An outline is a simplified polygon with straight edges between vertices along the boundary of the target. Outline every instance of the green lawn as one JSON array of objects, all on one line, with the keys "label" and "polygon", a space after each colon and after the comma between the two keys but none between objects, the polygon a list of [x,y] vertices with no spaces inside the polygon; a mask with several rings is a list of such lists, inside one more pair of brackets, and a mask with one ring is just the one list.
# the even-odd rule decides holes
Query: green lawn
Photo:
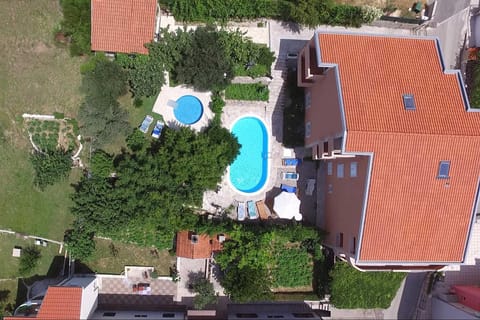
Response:
[{"label": "green lawn", "polygon": [[303,248],[297,246],[293,246],[289,248],[283,248],[277,247],[274,251],[274,255],[276,258],[276,266],[272,269],[273,283],[275,287],[293,288],[298,287],[311,287],[312,283],[313,263],[312,256]]},{"label": "green lawn", "polygon": [[0,195],[0,210],[1,214],[0,227],[23,233],[31,234],[61,241],[65,230],[73,219],[68,210],[71,204],[70,193],[74,190],[69,185],[78,178],[80,171],[76,169],[72,170],[70,181],[64,181],[48,187],[42,192],[33,187],[34,172],[30,162],[28,152],[22,149],[16,149],[5,143],[0,144],[0,177],[2,177],[2,191]]},{"label": "green lawn", "polygon": [[62,18],[58,1],[44,0],[17,0],[1,2],[0,19],[5,27],[0,29],[0,79],[0,135],[5,137],[6,143],[0,145],[0,177],[2,177],[2,192],[0,196],[1,228],[10,228],[16,231],[62,240],[64,231],[71,221],[68,211],[72,189],[67,181],[48,188],[43,193],[33,188],[33,171],[28,158],[31,149],[21,117],[21,113],[52,113],[56,111],[62,112],[69,116],[75,116],[81,100],[79,89],[81,79],[79,69],[84,58],[71,58],[67,49],[56,47],[53,40],[53,31]]},{"label": "green lawn", "polygon": [[[23,248],[34,244],[34,239],[28,239],[26,240],[22,237],[18,238],[14,235],[1,233],[0,236],[0,279],[13,279],[19,276],[18,272],[19,260],[21,258],[12,257],[12,249],[16,246]],[[36,246],[42,254],[37,266],[29,276],[38,275],[42,276],[47,274],[55,256],[59,255],[59,245],[50,242],[47,247]]]},{"label": "green lawn", "polygon": [[96,250],[91,260],[91,261],[85,263],[91,270],[98,273],[119,274],[124,271],[124,266],[128,265],[133,266],[153,266],[159,275],[169,275],[169,268],[174,264],[175,260],[166,250],[158,250],[158,257],[152,252],[153,248],[147,248],[141,247],[131,244],[127,244],[119,242],[100,239],[96,239]]},{"label": "green lawn", "polygon": [[344,308],[348,309],[361,308],[369,309],[374,308],[388,308],[406,274],[405,273],[385,272],[362,272],[355,269],[346,263],[342,262],[337,262],[334,267],[331,273],[332,280],[331,287],[331,301],[334,306],[338,308]]}]

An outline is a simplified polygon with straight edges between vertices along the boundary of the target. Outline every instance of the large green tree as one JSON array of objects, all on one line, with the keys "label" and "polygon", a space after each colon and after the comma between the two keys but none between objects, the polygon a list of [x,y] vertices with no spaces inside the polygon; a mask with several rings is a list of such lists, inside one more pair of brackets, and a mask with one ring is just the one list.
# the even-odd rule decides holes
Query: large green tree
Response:
[{"label": "large green tree", "polygon": [[91,50],[90,38],[91,20],[90,0],[61,0],[60,2],[63,13],[63,19],[61,24],[62,32],[71,37],[70,51],[72,55],[77,56],[75,55],[89,54]]},{"label": "large green tree", "polygon": [[219,40],[219,35],[215,28],[211,26],[197,28],[192,35],[192,41],[191,46],[185,48],[184,57],[175,68],[175,74],[178,82],[192,85],[199,90],[204,90],[221,89],[225,87],[233,77],[233,67],[229,58],[226,54],[225,49]]},{"label": "large green tree", "polygon": [[174,234],[179,230],[195,228],[198,222],[198,216],[193,213],[201,204],[204,190],[216,188],[226,168],[237,156],[239,148],[237,140],[224,128],[214,126],[201,133],[196,133],[187,127],[177,131],[165,128],[161,138],[152,142],[150,146],[137,145],[134,132],[129,139],[129,144],[135,150],[126,151],[116,156],[113,162],[116,175],[114,178],[106,178],[93,174],[90,178],[84,177],[77,186],[73,199],[74,204],[72,210],[76,223],[84,228],[115,239],[134,242],[143,245],[154,245],[160,248],[171,248]]},{"label": "large green tree", "polygon": [[35,171],[34,184],[43,190],[49,185],[51,185],[63,179],[67,178],[70,172],[72,163],[70,156],[67,152],[61,149],[57,149],[52,151],[47,151],[46,153],[40,152],[34,152],[30,157],[31,162]]},{"label": "large green tree", "polygon": [[26,276],[30,274],[36,267],[41,256],[39,249],[32,245],[23,249],[22,252],[20,259],[19,266],[19,274],[22,276]]}]

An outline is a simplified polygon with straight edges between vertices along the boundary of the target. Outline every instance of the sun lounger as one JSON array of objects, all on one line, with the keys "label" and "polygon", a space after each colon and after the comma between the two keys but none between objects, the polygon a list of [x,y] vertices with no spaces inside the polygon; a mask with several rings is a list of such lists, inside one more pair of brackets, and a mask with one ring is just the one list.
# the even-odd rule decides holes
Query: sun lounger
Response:
[{"label": "sun lounger", "polygon": [[246,212],[246,207],[245,202],[239,202],[237,208],[237,217],[238,221],[242,221],[245,220]]},{"label": "sun lounger", "polygon": [[164,125],[164,124],[161,120],[157,120],[156,124],[153,130],[152,135],[153,138],[158,139],[160,136],[162,132]]},{"label": "sun lounger", "polygon": [[293,158],[288,158],[286,159],[282,159],[282,164],[285,166],[296,166],[300,164],[301,163],[301,159]]},{"label": "sun lounger", "polygon": [[139,129],[141,132],[146,133],[148,130],[153,121],[153,117],[149,115],[146,115]]},{"label": "sun lounger", "polygon": [[257,214],[255,203],[252,201],[247,201],[247,203],[248,215],[249,219],[257,219],[258,217],[258,212]]},{"label": "sun lounger", "polygon": [[299,174],[295,172],[283,172],[282,175],[282,179],[287,180],[293,180],[297,181],[299,178]]},{"label": "sun lounger", "polygon": [[309,196],[313,195],[313,193],[315,186],[316,180],[314,179],[308,179],[307,182],[307,186],[305,192],[305,194]]},{"label": "sun lounger", "polygon": [[292,193],[296,193],[297,189],[296,187],[287,185],[281,184],[281,190],[287,192]]},{"label": "sun lounger", "polygon": [[269,215],[266,210],[264,201],[262,200],[256,202],[257,211],[259,214],[260,219],[265,220],[269,218]]}]

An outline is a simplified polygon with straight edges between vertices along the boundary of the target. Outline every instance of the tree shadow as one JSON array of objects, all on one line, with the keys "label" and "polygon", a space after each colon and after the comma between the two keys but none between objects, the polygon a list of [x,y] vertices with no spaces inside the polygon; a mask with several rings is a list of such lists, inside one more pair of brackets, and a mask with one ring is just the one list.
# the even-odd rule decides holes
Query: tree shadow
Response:
[{"label": "tree shadow", "polygon": [[188,280],[186,283],[186,287],[189,291],[193,293],[194,291],[193,286],[194,288],[194,284],[200,280],[205,279],[205,273],[206,272],[202,271],[195,272],[192,271],[188,273]]}]

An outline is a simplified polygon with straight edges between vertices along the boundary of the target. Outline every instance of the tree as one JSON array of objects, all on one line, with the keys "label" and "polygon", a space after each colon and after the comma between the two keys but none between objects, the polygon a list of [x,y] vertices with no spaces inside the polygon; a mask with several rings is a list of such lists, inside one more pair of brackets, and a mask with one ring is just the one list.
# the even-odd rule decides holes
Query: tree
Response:
[{"label": "tree", "polygon": [[192,35],[192,42],[191,46],[187,47],[184,53],[184,57],[175,68],[175,77],[178,82],[192,85],[197,89],[202,91],[216,89],[216,90],[225,88],[233,77],[233,68],[223,46],[220,44],[218,32],[211,26],[197,28]]},{"label": "tree", "polygon": [[197,276],[191,281],[192,289],[196,294],[194,301],[194,309],[202,309],[209,304],[216,303],[217,297],[212,283],[206,279],[202,276]]},{"label": "tree", "polygon": [[36,267],[41,256],[40,251],[34,246],[28,246],[22,250],[22,254],[20,258],[19,267],[19,274],[22,276],[26,276],[33,271]]},{"label": "tree", "polygon": [[91,52],[90,41],[91,16],[90,5],[90,0],[61,0],[60,3],[63,13],[63,18],[61,25],[62,32],[66,35],[71,37],[70,52],[73,56],[88,54]]},{"label": "tree", "polygon": [[115,100],[119,97],[127,92],[127,73],[117,64],[108,60],[102,59],[95,59],[94,69],[86,70],[82,80],[82,91],[86,94],[87,100],[96,101],[102,101],[102,98],[108,99],[109,98]]},{"label": "tree", "polygon": [[256,268],[248,266],[241,268],[233,264],[225,273],[222,283],[226,293],[232,301],[237,302],[268,301],[272,299],[273,295],[270,289],[271,285],[272,285],[268,275],[268,271],[264,268]]},{"label": "tree", "polygon": [[90,161],[91,166],[91,170],[94,174],[105,178],[110,176],[113,171],[114,173],[113,162],[113,157],[104,151],[102,150],[97,150],[92,154],[91,163]]},{"label": "tree", "polygon": [[87,261],[95,251],[95,242],[93,239],[94,234],[84,229],[77,225],[75,228],[67,231],[65,235],[65,243],[68,251],[73,259],[78,259],[83,261]]},{"label": "tree", "polygon": [[52,151],[47,151],[46,153],[34,152],[30,157],[31,162],[35,171],[34,184],[43,190],[48,186],[68,177],[71,169],[71,160],[69,155],[62,149],[57,149]]}]

